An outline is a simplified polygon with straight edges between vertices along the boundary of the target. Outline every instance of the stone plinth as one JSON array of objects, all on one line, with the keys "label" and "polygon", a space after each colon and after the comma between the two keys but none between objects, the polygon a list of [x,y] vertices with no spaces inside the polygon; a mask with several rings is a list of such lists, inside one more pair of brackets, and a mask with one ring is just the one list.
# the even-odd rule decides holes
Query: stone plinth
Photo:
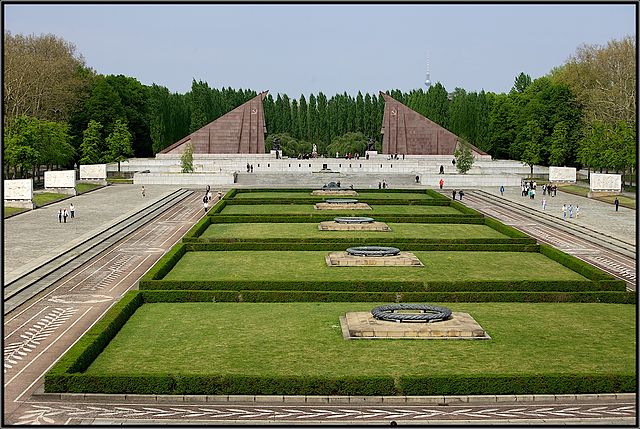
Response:
[{"label": "stone plinth", "polygon": [[324,221],[319,223],[318,229],[322,231],[381,231],[386,232],[391,230],[386,223],[380,222],[361,223],[353,224],[346,224],[340,223],[333,221]]},{"label": "stone plinth", "polygon": [[99,180],[106,181],[107,175],[107,164],[90,164],[88,165],[80,165],[80,180],[89,180],[87,181]]},{"label": "stone plinth", "polygon": [[339,203],[327,203],[321,202],[323,203],[315,203],[315,210],[371,210],[371,208],[368,204],[364,203],[347,203],[343,204]]},{"label": "stone plinth", "polygon": [[449,320],[428,323],[422,322],[403,322],[383,321],[375,319],[370,312],[350,312],[340,318],[344,339],[492,339],[468,313],[454,312]]},{"label": "stone plinth", "polygon": [[395,256],[356,256],[350,255],[346,252],[332,252],[326,256],[326,262],[329,267],[335,267],[374,266],[378,267],[387,266],[397,266],[420,267],[424,266],[420,260],[411,252],[402,252]]},{"label": "stone plinth", "polygon": [[316,196],[358,196],[358,193],[356,191],[352,190],[344,189],[346,190],[316,190],[312,191],[311,195]]}]

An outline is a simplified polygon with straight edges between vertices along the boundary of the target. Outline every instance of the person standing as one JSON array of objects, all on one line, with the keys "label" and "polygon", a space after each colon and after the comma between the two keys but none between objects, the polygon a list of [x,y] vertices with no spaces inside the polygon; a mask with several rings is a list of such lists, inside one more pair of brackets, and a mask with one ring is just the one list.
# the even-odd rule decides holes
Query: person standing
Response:
[{"label": "person standing", "polygon": [[547,200],[546,202],[546,197],[543,197],[542,202],[542,210],[544,211],[546,210],[546,206]]},{"label": "person standing", "polygon": [[569,218],[573,218],[573,207],[571,203],[568,207]]},{"label": "person standing", "polygon": [[459,193],[460,201],[462,201],[464,194],[463,190],[460,190]]},{"label": "person standing", "polygon": [[382,186],[383,189],[386,189],[387,188],[387,184],[385,179],[383,179]]},{"label": "person standing", "polygon": [[576,217],[577,218],[578,218],[580,209],[579,205],[576,205],[575,213]]},{"label": "person standing", "polygon": [[566,204],[563,204],[562,207],[562,215],[564,220],[566,220],[567,213],[567,209]]},{"label": "person standing", "polygon": [[503,185],[501,185],[499,189],[499,190],[501,194],[502,197],[504,195],[504,191],[505,189]]},{"label": "person standing", "polygon": [[619,201],[617,197],[616,197],[614,201],[615,209],[616,213],[618,211],[619,207]]},{"label": "person standing", "polygon": [[444,166],[442,165],[440,165],[439,172],[439,174],[444,174]]},{"label": "person standing", "polygon": [[145,187],[143,186],[142,185],[141,190],[142,197],[145,197],[146,195],[145,191]]},{"label": "person standing", "polygon": [[68,211],[65,207],[63,210],[63,215],[64,223],[68,222],[67,221],[68,213]]},{"label": "person standing", "polygon": [[203,198],[203,204],[205,213],[207,212],[208,206],[208,199],[206,195]]},{"label": "person standing", "polygon": [[379,180],[378,187],[378,189],[381,189],[382,188],[382,184]]},{"label": "person standing", "polygon": [[444,179],[440,179],[439,184],[440,189],[443,189],[444,181]]},{"label": "person standing", "polygon": [[210,190],[208,190],[207,193],[207,198],[209,202],[212,200],[212,194]]},{"label": "person standing", "polygon": [[419,183],[419,175],[416,175],[415,178],[415,182],[418,183]]},{"label": "person standing", "polygon": [[531,189],[531,199],[535,199],[535,196],[536,192],[535,187]]},{"label": "person standing", "polygon": [[247,172],[248,174],[250,171],[250,165],[248,162],[246,166]]},{"label": "person standing", "polygon": [[250,172],[253,173],[253,166],[251,163],[250,168]]},{"label": "person standing", "polygon": [[457,191],[454,189],[452,192],[452,197],[454,201],[456,198]]},{"label": "person standing", "polygon": [[62,209],[59,209],[58,211],[58,215],[59,223],[62,223],[62,219],[63,213]]},{"label": "person standing", "polygon": [[73,204],[74,203],[70,203],[70,206],[69,210],[70,214],[70,218],[73,219],[74,217],[75,212],[75,208]]}]

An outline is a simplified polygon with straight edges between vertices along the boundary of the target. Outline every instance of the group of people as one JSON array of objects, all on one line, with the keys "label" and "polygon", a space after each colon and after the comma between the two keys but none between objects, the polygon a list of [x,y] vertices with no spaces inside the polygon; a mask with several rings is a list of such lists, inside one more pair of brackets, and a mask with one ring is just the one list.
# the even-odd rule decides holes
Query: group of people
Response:
[{"label": "group of people", "polygon": [[[522,196],[527,196],[531,199],[535,199],[536,192],[537,188],[537,184],[536,181],[528,181],[530,182],[523,181],[521,187],[521,192]],[[547,195],[555,197],[557,193],[557,187],[554,183],[554,185],[543,184],[542,187],[543,196]]]},{"label": "group of people", "polygon": [[[388,160],[398,160],[399,158],[399,154],[397,153],[393,154],[391,154],[388,156]],[[402,159],[404,160],[405,158],[405,154],[402,154]]]},{"label": "group of people", "polygon": [[75,218],[75,208],[73,204],[74,203],[70,203],[69,208],[60,208],[58,211],[58,215],[59,223],[67,223],[67,218],[71,217],[71,219]]},{"label": "group of people", "polygon": [[386,179],[385,181],[383,178],[382,182],[379,182],[378,185],[378,189],[386,189],[387,187]]},{"label": "group of people", "polygon": [[564,220],[567,220],[567,213],[569,217],[569,218],[573,218],[575,213],[575,217],[577,218],[579,217],[580,209],[579,205],[576,205],[575,210],[571,203],[567,206],[568,205],[564,204],[562,206],[562,215]]},{"label": "group of people", "polygon": [[[211,202],[212,198],[212,193],[209,185],[207,185],[206,189],[205,194],[203,197],[203,204],[205,213],[207,211],[209,207],[209,203]],[[217,195],[219,201],[222,197],[222,192],[218,190]]]},{"label": "group of people", "polygon": [[456,200],[456,195],[459,195],[459,199],[462,200],[464,195],[464,191],[462,189],[458,191],[459,190],[454,189],[452,192],[453,200]]},{"label": "group of people", "polygon": [[247,173],[252,172],[253,172],[253,165],[248,163],[247,163],[246,167],[247,171]]}]

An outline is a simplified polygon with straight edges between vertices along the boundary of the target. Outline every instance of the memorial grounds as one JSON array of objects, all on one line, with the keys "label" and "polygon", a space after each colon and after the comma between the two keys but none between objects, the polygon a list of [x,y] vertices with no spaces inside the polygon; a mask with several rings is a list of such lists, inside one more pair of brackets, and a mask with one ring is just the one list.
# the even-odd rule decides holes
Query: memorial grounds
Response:
[{"label": "memorial grounds", "polygon": [[[45,392],[220,395],[395,395],[554,394],[632,392],[636,389],[635,323],[636,295],[625,290],[625,283],[576,258],[537,241],[514,229],[433,191],[374,190],[359,191],[358,202],[368,204],[372,210],[317,210],[314,205],[332,197],[312,196],[312,190],[231,189],[139,282],[139,290],[129,291],[45,374]],[[470,314],[492,338],[479,340],[445,339],[344,339],[339,318],[349,311],[369,311],[375,306],[391,302],[430,303]],[[326,255],[354,246],[391,246],[415,254],[424,266],[327,266]],[[391,231],[321,231],[318,223],[332,220],[337,216],[367,216],[387,224]]]}]

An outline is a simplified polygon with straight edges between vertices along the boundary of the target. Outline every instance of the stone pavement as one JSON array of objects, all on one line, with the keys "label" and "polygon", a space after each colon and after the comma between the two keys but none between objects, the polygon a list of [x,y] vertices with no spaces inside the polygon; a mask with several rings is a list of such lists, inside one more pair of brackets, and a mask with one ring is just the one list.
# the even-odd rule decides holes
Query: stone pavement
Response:
[{"label": "stone pavement", "polygon": [[[574,224],[587,227],[630,244],[636,245],[636,224],[637,214],[635,210],[620,206],[617,213],[613,205],[596,200],[567,193],[558,190],[556,197],[546,196],[547,204],[545,212],[557,218],[559,222],[565,222]],[[505,187],[504,198],[535,209],[542,212],[542,191],[539,185],[534,201],[527,197],[522,197],[520,187]],[[562,217],[562,204],[572,204],[574,208],[578,205],[580,206],[580,213],[577,219],[574,211],[574,218],[570,219],[568,215],[566,221]],[[487,187],[485,188],[477,188],[493,195],[500,196],[499,187]],[[451,189],[447,195],[451,196]]]},{"label": "stone pavement", "polygon": [[[156,185],[145,185],[146,197],[142,198],[140,185],[118,184],[102,188],[9,218],[4,220],[4,284],[13,279],[27,268],[50,259],[75,242],[79,242],[94,235],[108,224],[112,224],[138,211],[178,189],[178,186]],[[68,218],[66,223],[59,223],[57,213],[60,208],[68,208],[70,203],[75,204],[75,219]]]}]

